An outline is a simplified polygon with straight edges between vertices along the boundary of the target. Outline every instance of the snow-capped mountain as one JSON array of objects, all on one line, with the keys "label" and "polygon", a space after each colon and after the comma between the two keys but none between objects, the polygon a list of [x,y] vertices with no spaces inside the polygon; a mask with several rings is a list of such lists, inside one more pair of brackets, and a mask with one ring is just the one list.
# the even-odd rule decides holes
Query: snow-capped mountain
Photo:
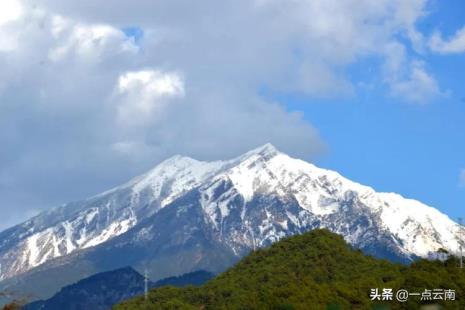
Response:
[{"label": "snow-capped mountain", "polygon": [[210,163],[197,161],[186,157],[174,156],[159,165],[147,173],[134,179],[123,185],[83,201],[70,203],[43,213],[19,225],[0,233],[0,280],[20,274],[51,259],[69,254],[77,250],[95,246],[126,232],[140,220],[155,213],[181,194],[188,191],[197,186],[210,177],[223,166],[224,162],[216,162]]},{"label": "snow-capped mountain", "polygon": [[332,171],[321,169],[307,162],[289,157],[268,144],[233,159],[226,161],[204,162],[181,156],[172,157],[145,174],[123,185],[83,201],[71,203],[41,214],[17,226],[0,233],[0,280],[9,285],[13,282],[23,283],[32,274],[54,271],[73,275],[63,278],[61,283],[52,283],[56,288],[93,273],[129,265],[139,268],[151,268],[151,277],[155,279],[201,269],[219,272],[254,248],[266,246],[286,236],[324,227],[342,235],[348,242],[370,254],[399,261],[431,256],[442,247],[453,253],[458,251],[459,226],[442,213],[417,201],[404,198],[396,194],[378,193],[371,188],[351,181]]}]

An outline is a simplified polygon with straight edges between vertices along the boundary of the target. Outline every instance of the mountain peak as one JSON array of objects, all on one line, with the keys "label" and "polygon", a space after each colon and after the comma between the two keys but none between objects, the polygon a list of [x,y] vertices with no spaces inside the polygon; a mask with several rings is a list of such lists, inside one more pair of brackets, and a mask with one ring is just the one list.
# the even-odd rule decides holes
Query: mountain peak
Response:
[{"label": "mountain peak", "polygon": [[254,149],[246,153],[241,157],[249,157],[255,155],[266,157],[273,157],[281,152],[276,147],[270,143],[267,143]]}]

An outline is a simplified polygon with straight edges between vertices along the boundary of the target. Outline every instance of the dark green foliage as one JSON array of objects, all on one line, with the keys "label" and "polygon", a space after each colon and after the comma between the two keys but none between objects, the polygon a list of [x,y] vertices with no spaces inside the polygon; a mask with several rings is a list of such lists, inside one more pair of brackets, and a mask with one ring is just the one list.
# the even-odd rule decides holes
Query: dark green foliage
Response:
[{"label": "dark green foliage", "polygon": [[189,285],[199,286],[214,278],[215,275],[213,273],[201,270],[185,274],[175,277],[171,277],[159,280],[151,286],[153,287],[172,286],[181,287]]},{"label": "dark green foliage", "polygon": [[190,287],[182,288],[164,287],[151,291],[147,303],[141,296],[114,307],[115,310],[150,309],[231,309],[244,310],[248,309],[295,310],[320,309],[324,310],[353,309],[419,309],[421,305],[420,298],[411,297],[405,304],[394,301],[382,302],[372,302],[369,297],[371,288],[392,288],[394,292],[398,289],[421,292],[425,289],[454,289],[458,300],[438,302],[446,309],[465,309],[465,273],[457,267],[457,259],[451,256],[446,262],[421,260],[409,266],[397,264],[363,255],[360,251],[354,250],[344,242],[343,238],[326,230],[316,230],[305,234],[284,239],[268,248],[255,251],[243,259],[235,266],[201,287]]}]

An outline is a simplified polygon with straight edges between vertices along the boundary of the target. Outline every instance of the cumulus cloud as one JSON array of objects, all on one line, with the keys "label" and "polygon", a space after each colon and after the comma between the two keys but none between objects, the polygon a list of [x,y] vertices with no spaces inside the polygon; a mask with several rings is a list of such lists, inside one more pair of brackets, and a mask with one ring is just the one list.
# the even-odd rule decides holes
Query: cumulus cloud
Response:
[{"label": "cumulus cloud", "polygon": [[431,36],[429,43],[430,49],[434,52],[445,54],[461,53],[465,52],[465,27],[460,28],[453,36],[447,39],[444,39],[441,33],[437,31]]},{"label": "cumulus cloud", "polygon": [[12,51],[16,47],[17,43],[17,38],[16,34],[18,30],[14,28],[16,27],[15,23],[23,14],[23,8],[19,1],[15,0],[6,0],[0,4],[0,52]]},{"label": "cumulus cloud", "polygon": [[184,96],[184,82],[182,78],[179,74],[168,72],[167,73],[151,70],[141,70],[143,71],[127,72],[119,76],[116,88],[116,95],[112,101],[118,105],[117,117],[121,126],[142,126],[149,122],[153,122],[161,117],[165,104],[172,98]]},{"label": "cumulus cloud", "polygon": [[[185,1],[114,0],[111,5],[103,1],[7,0],[0,3],[0,141],[0,193],[3,202],[1,227],[28,216],[30,210],[38,210],[96,193],[144,171],[168,156],[178,153],[208,160],[231,157],[265,142],[271,142],[292,155],[310,159],[324,152],[325,146],[317,130],[299,113],[263,95],[261,89],[279,93],[299,93],[308,96],[342,96],[352,92],[354,87],[346,73],[347,67],[366,57],[380,57],[384,64],[382,76],[392,91],[408,100],[421,101],[411,93],[424,92],[427,86],[438,92],[438,87],[423,65],[399,52],[406,39],[421,49],[423,37],[415,28],[416,21],[424,15],[425,0],[342,1],[331,0],[295,1],[274,0],[258,1],[235,0],[194,2]],[[137,40],[123,29],[136,27],[140,33]],[[390,46],[401,46],[388,53]]]},{"label": "cumulus cloud", "polygon": [[83,25],[77,24],[73,25],[67,24],[65,20],[61,17],[57,16],[52,20],[53,24],[52,33],[60,44],[49,51],[49,58],[51,61],[58,62],[68,57],[73,56],[85,60],[97,60],[103,56],[108,57],[110,53],[137,52],[138,47],[120,30],[110,26],[104,25]]},{"label": "cumulus cloud", "polygon": [[22,7],[18,1],[16,0],[5,0],[2,4],[2,9],[0,12],[0,25],[3,25],[9,22],[13,21],[17,19],[21,16],[22,12]]}]

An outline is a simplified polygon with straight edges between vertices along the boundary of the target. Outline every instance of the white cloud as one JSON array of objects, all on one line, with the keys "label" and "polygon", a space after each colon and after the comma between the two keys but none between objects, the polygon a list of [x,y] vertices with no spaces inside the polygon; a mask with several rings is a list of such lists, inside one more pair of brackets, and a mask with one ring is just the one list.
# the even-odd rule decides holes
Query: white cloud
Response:
[{"label": "white cloud", "polygon": [[391,84],[392,93],[403,98],[409,102],[420,104],[425,104],[442,95],[441,91],[436,81],[425,69],[423,63],[419,62],[413,62],[409,64],[409,74],[406,79],[394,80]]},{"label": "white cloud", "polygon": [[133,40],[129,38],[120,30],[111,26],[99,24],[92,25],[75,23],[74,24],[59,16],[53,16],[51,31],[53,35],[59,43],[58,46],[52,48],[49,52],[49,59],[52,61],[61,61],[67,57],[74,56],[79,59],[97,61],[103,57],[107,57],[112,54],[129,53],[137,53],[138,49]]},{"label": "white cloud", "polygon": [[430,49],[434,52],[444,54],[461,53],[465,52],[465,26],[460,29],[450,38],[444,39],[440,32],[435,32],[432,36],[429,43]]},{"label": "white cloud", "polygon": [[6,0],[0,2],[0,52],[6,52],[13,51],[17,47],[18,33],[17,25],[15,25],[16,21],[23,16],[23,8],[18,0]]},{"label": "white cloud", "polygon": [[16,20],[21,17],[22,13],[23,13],[23,9],[19,1],[17,0],[2,0],[0,3],[0,26],[4,25],[5,24]]},{"label": "white cloud", "polygon": [[461,169],[459,175],[459,186],[463,188],[465,188],[465,169]]},{"label": "white cloud", "polygon": [[404,46],[397,42],[392,42],[386,45],[385,54],[386,59],[384,64],[383,73],[385,81],[390,87],[391,94],[402,99],[407,102],[417,104],[426,104],[437,98],[446,95],[441,90],[436,80],[431,74],[427,72],[425,63],[416,59],[412,59],[408,57]]},{"label": "white cloud", "polygon": [[162,110],[168,102],[170,98],[183,97],[185,92],[183,79],[178,73],[168,72],[163,72],[155,70],[141,70],[143,71],[127,72],[119,76],[117,86],[117,95],[111,98],[111,102],[118,105],[118,120],[122,126],[129,126],[133,125],[142,126],[148,122],[152,122],[161,117]]},{"label": "white cloud", "polygon": [[120,76],[118,82],[118,89],[120,93],[130,93],[136,91],[140,91],[150,98],[173,95],[180,95],[184,94],[184,84],[179,74],[171,73],[164,73],[159,71],[149,70],[141,70],[143,71],[128,72]]}]

